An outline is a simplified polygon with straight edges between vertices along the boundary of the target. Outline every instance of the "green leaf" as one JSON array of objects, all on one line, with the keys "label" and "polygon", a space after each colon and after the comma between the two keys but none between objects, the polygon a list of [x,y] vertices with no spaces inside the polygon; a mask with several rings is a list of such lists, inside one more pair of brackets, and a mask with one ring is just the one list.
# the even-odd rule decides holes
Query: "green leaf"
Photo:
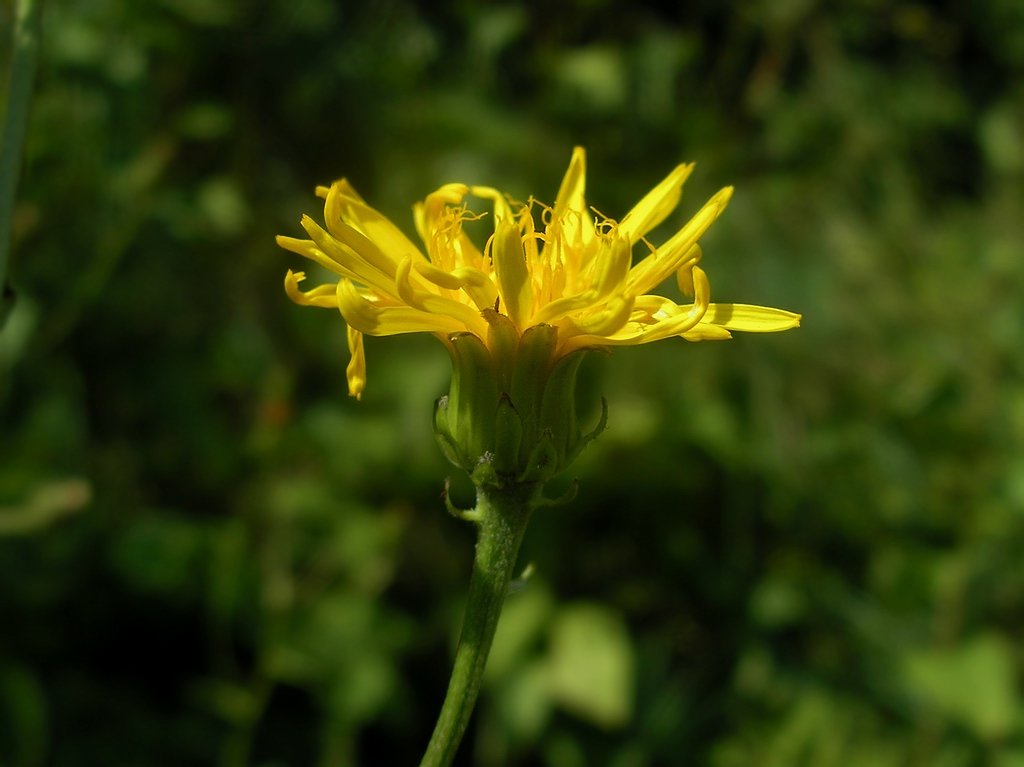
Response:
[{"label": "green leaf", "polygon": [[551,631],[550,678],[552,698],[580,717],[606,728],[620,727],[628,723],[632,717],[634,686],[634,653],[626,625],[619,613],[603,606],[590,604],[577,604],[564,609],[557,615]]},{"label": "green leaf", "polygon": [[982,738],[995,740],[1013,732],[1020,704],[1014,685],[1014,667],[1011,648],[1002,636],[995,634],[983,634],[952,650],[926,650],[911,654],[904,658],[903,671],[907,686],[917,695],[952,719],[969,728]]},{"label": "green leaf", "polygon": [[550,717],[552,706],[549,669],[545,661],[535,661],[508,678],[496,696],[497,706],[503,725],[509,729],[519,742],[534,743],[539,738]]},{"label": "green leaf", "polygon": [[1024,748],[1012,748],[999,751],[995,756],[993,761],[994,767],[1024,767]]},{"label": "green leaf", "polygon": [[553,600],[547,589],[537,582],[531,582],[526,588],[506,600],[489,655],[485,672],[485,682],[495,682],[505,677],[516,665],[542,631],[552,612]]}]

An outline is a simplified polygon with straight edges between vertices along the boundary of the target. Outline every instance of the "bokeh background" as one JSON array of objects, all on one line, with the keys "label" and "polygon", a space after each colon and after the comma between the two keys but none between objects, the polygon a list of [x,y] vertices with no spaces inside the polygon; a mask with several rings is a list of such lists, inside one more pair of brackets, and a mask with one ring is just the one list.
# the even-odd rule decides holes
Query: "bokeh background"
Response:
[{"label": "bokeh background", "polygon": [[[444,182],[466,181],[552,201],[574,144],[588,147],[590,203],[617,218],[680,161],[697,161],[679,212],[653,237],[657,243],[722,185],[737,186],[731,206],[703,240],[713,299],[779,306],[804,313],[801,330],[716,343],[665,342],[588,361],[579,392],[586,424],[596,422],[601,395],[609,399],[610,428],[573,467],[581,492],[571,505],[538,513],[523,548],[537,575],[509,600],[481,702],[458,762],[462,767],[610,765],[1019,767],[1024,764],[1024,269],[1024,5],[1015,0],[918,2],[779,0],[666,4],[609,0],[521,3],[294,0],[50,0],[19,202],[10,281],[19,299],[0,336],[0,766],[279,766],[416,765],[442,699],[472,556],[472,528],[446,514],[439,493],[449,474],[430,433],[431,402],[445,391],[451,365],[433,338],[368,339],[369,386],[361,403],[346,397],[344,325],[336,314],[291,305],[281,289],[285,269],[305,266],[273,244],[274,234],[300,235],[300,213],[321,214],[313,187],[342,177],[412,234],[410,205]],[[0,22],[6,61],[14,8],[3,1]],[[469,503],[469,485],[455,476],[455,501]]]}]

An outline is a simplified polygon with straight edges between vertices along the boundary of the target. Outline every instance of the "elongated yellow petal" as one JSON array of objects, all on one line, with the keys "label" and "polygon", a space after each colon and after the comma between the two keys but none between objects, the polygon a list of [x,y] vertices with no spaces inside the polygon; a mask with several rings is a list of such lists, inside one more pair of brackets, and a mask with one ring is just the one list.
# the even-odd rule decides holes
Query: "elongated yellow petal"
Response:
[{"label": "elongated yellow petal", "polygon": [[545,323],[554,324],[567,317],[592,310],[597,306],[608,301],[611,296],[622,292],[621,287],[629,271],[631,256],[629,242],[624,238],[617,238],[602,250],[602,257],[595,265],[594,286],[578,293],[553,300],[536,311],[532,321],[536,323]]},{"label": "elongated yellow petal", "polygon": [[565,353],[584,347],[604,345],[640,345],[687,333],[699,323],[707,310],[710,289],[706,274],[698,267],[694,267],[695,295],[694,304],[685,311],[649,324],[627,323],[622,330],[602,337],[598,334],[577,336],[568,339],[563,347]]},{"label": "elongated yellow petal", "polygon": [[578,146],[574,148],[569,167],[561,183],[556,199],[553,211],[553,217],[558,218],[567,210],[573,210],[580,211],[585,210],[584,194],[585,190],[586,158],[585,150]]},{"label": "elongated yellow petal", "polygon": [[725,187],[709,200],[693,218],[674,236],[653,254],[634,266],[627,281],[627,290],[635,294],[647,293],[660,284],[677,271],[690,254],[690,250],[725,208],[733,192],[732,187]]},{"label": "elongated yellow petal", "polygon": [[505,220],[510,220],[513,216],[511,209],[504,195],[499,191],[490,187],[479,186],[475,186],[470,189],[471,193],[478,198],[490,200],[493,204],[493,213],[496,224]]},{"label": "elongated yellow petal", "polygon": [[288,270],[284,281],[286,293],[297,305],[314,306],[324,308],[337,308],[336,286],[334,284],[322,285],[305,292],[299,289],[298,284],[305,279],[305,273]]},{"label": "elongated yellow petal", "polygon": [[744,304],[710,304],[702,322],[723,327],[727,329],[748,332],[777,332],[799,327],[802,315],[780,309]]},{"label": "elongated yellow petal", "polygon": [[[346,368],[346,375],[348,384],[349,394],[359,400],[365,388],[366,382],[366,364],[363,338],[363,334],[348,325],[347,330],[347,339],[350,352],[350,360]],[[335,304],[337,300],[335,295]]]},{"label": "elongated yellow petal", "polygon": [[570,164],[561,184],[552,213],[552,223],[561,226],[563,240],[574,247],[582,249],[588,247],[595,237],[595,230],[592,212],[587,207],[585,199],[585,185],[586,167],[585,150],[581,147],[575,147]]},{"label": "elongated yellow petal", "polygon": [[473,267],[489,274],[489,265],[478,248],[463,230],[463,221],[474,220],[481,217],[467,211],[461,203],[470,188],[462,184],[448,184],[431,194],[424,202],[413,206],[417,229],[426,246],[427,255],[432,265],[440,269],[450,271],[465,267]]},{"label": "elongated yellow petal", "polygon": [[439,287],[450,290],[464,290],[469,297],[473,300],[479,310],[492,309],[498,296],[498,290],[489,275],[473,267],[462,267],[449,272],[436,267],[431,264],[422,262],[414,264],[415,270],[426,279]]},{"label": "elongated yellow petal", "polygon": [[682,307],[672,300],[663,296],[649,294],[637,297],[634,303],[633,319],[644,324],[651,324],[668,317],[676,316],[690,309]]},{"label": "elongated yellow petal", "polygon": [[316,246],[311,241],[282,235],[277,235],[275,238],[276,243],[281,247],[289,251],[308,258],[307,252],[308,248]]},{"label": "elongated yellow petal", "polygon": [[683,184],[692,172],[694,164],[678,165],[673,171],[638,203],[620,222],[618,230],[620,235],[628,238],[633,245],[664,220],[676,207],[680,199]]},{"label": "elongated yellow petal", "polygon": [[405,257],[425,259],[425,257],[413,243],[387,218],[364,202],[344,180],[332,185],[325,204],[325,222],[330,233],[342,241],[346,241],[341,232],[342,227],[354,229],[377,245],[378,249],[388,254],[389,260],[395,263]]},{"label": "elongated yellow petal", "polygon": [[631,247],[632,243],[617,230],[615,235],[602,251],[601,258],[596,264],[593,278],[596,299],[600,301],[614,294],[621,292],[631,267]]},{"label": "elongated yellow petal", "polygon": [[385,336],[419,332],[445,333],[464,332],[465,328],[461,323],[445,315],[434,314],[406,306],[379,306],[360,293],[350,279],[341,279],[337,286],[337,300],[340,311],[346,322],[352,327],[362,333],[373,336]]},{"label": "elongated yellow petal", "polygon": [[702,321],[690,330],[679,335],[687,341],[696,342],[706,340],[726,340],[732,338],[732,334],[724,328],[716,325],[707,324]]},{"label": "elongated yellow petal", "polygon": [[462,325],[461,330],[467,330],[482,338],[486,338],[487,326],[479,311],[469,305],[437,294],[429,290],[429,283],[423,287],[414,284],[411,259],[405,258],[399,266],[396,278],[396,285],[400,299],[410,306],[425,313],[449,317]]},{"label": "elongated yellow petal", "polygon": [[[311,260],[339,275],[371,287],[382,297],[397,299],[397,291],[394,282],[370,267],[349,248],[333,239],[328,233],[317,227],[310,218],[311,226],[322,243],[329,250],[330,256],[318,247],[316,242],[309,240],[300,240],[293,238],[278,237],[278,244]],[[349,268],[349,264],[358,267],[360,271],[356,272]],[[329,289],[334,290],[333,284]]]},{"label": "elongated yellow petal", "polygon": [[331,186],[317,186],[315,191],[316,195],[322,199],[326,200],[330,193],[332,187],[338,187],[342,194],[360,204],[365,205],[365,201],[345,177],[340,180],[333,182]]},{"label": "elongated yellow petal", "polygon": [[634,300],[629,296],[615,296],[602,309],[587,316],[570,318],[572,328],[570,332],[584,335],[605,336],[612,336],[622,329],[628,320],[633,308]]},{"label": "elongated yellow petal", "polygon": [[434,192],[428,195],[423,202],[414,205],[414,219],[418,234],[425,243],[430,241],[444,215],[446,208],[460,204],[465,196],[469,191],[469,187],[464,184],[446,184]]},{"label": "elongated yellow petal", "polygon": [[[350,256],[333,257],[323,252],[314,241],[281,236],[277,236],[276,241],[279,246],[306,258],[337,274],[352,278],[359,279],[346,265],[347,261],[351,260]],[[340,246],[332,249],[335,256],[339,256]]]},{"label": "elongated yellow petal", "polygon": [[[335,261],[346,266],[361,277],[369,272],[363,265],[374,271],[387,281],[393,281],[397,268],[397,263],[390,254],[385,253],[378,245],[356,229],[345,224],[336,224],[333,232],[326,231],[308,216],[304,216],[301,223],[314,242]],[[367,283],[376,282],[376,278],[368,278]]]},{"label": "elongated yellow petal", "polygon": [[498,308],[510,317],[520,333],[524,330],[526,321],[532,314],[532,287],[524,249],[519,230],[514,221],[510,217],[496,223],[496,229],[491,248],[499,291],[504,305]]},{"label": "elongated yellow petal", "polygon": [[693,297],[695,290],[692,269],[702,258],[702,249],[698,244],[694,244],[686,254],[682,263],[676,271],[677,285],[684,296]]}]

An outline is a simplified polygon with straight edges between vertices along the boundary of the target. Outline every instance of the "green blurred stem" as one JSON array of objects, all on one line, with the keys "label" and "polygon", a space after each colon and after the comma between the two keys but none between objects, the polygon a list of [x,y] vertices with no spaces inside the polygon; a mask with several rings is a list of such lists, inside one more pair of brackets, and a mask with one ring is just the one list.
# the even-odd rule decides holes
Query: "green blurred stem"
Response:
[{"label": "green blurred stem", "polygon": [[245,767],[249,764],[253,741],[257,726],[265,711],[275,684],[270,676],[262,670],[258,670],[248,686],[248,707],[236,721],[224,744],[219,764],[223,767]]},{"label": "green blurred stem", "polygon": [[0,289],[5,293],[0,299],[0,323],[4,315],[2,305],[6,303],[6,281],[11,239],[12,219],[17,185],[29,115],[41,28],[43,0],[19,0],[17,7],[17,18],[14,31],[12,59],[2,146],[0,150]]},{"label": "green blurred stem", "polygon": [[521,541],[534,506],[535,485],[513,485],[503,489],[478,489],[475,513],[479,515],[478,538],[463,625],[448,691],[433,734],[420,767],[448,767],[452,762],[469,721],[479,690],[486,662],[507,592]]}]

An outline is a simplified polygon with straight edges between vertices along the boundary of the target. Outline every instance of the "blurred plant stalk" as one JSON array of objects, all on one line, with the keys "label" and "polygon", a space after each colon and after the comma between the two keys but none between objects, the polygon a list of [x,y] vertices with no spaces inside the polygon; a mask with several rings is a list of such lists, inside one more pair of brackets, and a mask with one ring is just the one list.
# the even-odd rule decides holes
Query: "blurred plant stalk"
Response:
[{"label": "blurred plant stalk", "polygon": [[7,283],[7,273],[11,244],[11,234],[14,206],[28,123],[42,24],[42,12],[43,0],[18,0],[12,47],[13,52],[9,80],[2,146],[0,150],[0,327],[2,327],[13,302],[13,293]]},{"label": "blurred plant stalk", "polygon": [[71,477],[47,482],[36,488],[22,504],[14,506],[0,506],[0,537],[31,534],[44,530],[57,521],[81,510],[89,503],[92,495],[92,488],[87,480],[77,477]]}]

